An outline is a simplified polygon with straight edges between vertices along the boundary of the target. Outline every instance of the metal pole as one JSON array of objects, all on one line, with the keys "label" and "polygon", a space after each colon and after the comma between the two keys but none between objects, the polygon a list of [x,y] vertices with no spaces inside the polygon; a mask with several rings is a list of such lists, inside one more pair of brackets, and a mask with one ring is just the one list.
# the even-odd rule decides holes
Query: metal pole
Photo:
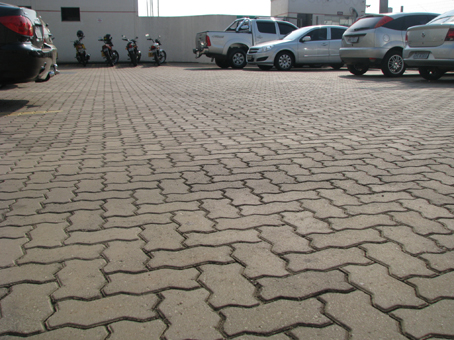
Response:
[{"label": "metal pole", "polygon": [[157,16],[159,17],[160,16],[159,11],[159,0],[157,0]]},{"label": "metal pole", "polygon": [[380,8],[379,13],[387,13],[389,12],[388,7],[388,0],[380,0]]}]

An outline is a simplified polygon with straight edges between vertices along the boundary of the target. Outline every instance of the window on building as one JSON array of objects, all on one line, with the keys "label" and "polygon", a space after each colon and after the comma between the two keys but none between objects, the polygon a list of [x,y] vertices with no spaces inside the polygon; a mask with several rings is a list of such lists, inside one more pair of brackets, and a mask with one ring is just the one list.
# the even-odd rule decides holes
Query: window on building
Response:
[{"label": "window on building", "polygon": [[78,7],[62,7],[61,9],[61,13],[62,21],[80,21],[80,8]]},{"label": "window on building", "polygon": [[257,21],[257,25],[259,32],[264,33],[276,34],[276,29],[275,22],[273,21]]}]

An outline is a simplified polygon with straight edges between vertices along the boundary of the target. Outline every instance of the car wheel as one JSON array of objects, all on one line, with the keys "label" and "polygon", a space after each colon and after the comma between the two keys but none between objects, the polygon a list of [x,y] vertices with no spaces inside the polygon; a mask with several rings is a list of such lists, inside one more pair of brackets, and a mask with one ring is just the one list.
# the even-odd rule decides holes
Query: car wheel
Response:
[{"label": "car wheel", "polygon": [[402,56],[402,52],[399,50],[392,50],[385,56],[382,62],[382,67],[381,69],[383,74],[388,77],[398,77],[402,76],[405,71],[406,67]]},{"label": "car wheel", "polygon": [[261,70],[267,71],[272,69],[273,66],[265,65],[258,65],[258,68]]},{"label": "car wheel", "polygon": [[221,58],[215,58],[215,64],[219,67],[223,69],[225,69],[229,68],[230,65],[228,60]]},{"label": "car wheel", "polygon": [[437,80],[446,73],[435,67],[420,67],[419,70],[420,75],[427,80]]},{"label": "car wheel", "polygon": [[284,51],[279,53],[276,57],[275,62],[275,66],[278,70],[282,71],[286,71],[290,70],[293,66],[294,61],[293,60],[293,55],[288,52]]},{"label": "car wheel", "polygon": [[245,67],[247,63],[246,55],[245,51],[239,48],[236,48],[231,51],[228,59],[230,63],[230,66],[235,69],[241,69]]},{"label": "car wheel", "polygon": [[343,66],[343,64],[334,64],[329,66],[331,67],[335,70],[340,70]]},{"label": "car wheel", "polygon": [[369,67],[368,65],[362,64],[350,64],[352,65],[347,65],[348,70],[354,75],[355,75],[359,76],[364,74],[368,71]]}]

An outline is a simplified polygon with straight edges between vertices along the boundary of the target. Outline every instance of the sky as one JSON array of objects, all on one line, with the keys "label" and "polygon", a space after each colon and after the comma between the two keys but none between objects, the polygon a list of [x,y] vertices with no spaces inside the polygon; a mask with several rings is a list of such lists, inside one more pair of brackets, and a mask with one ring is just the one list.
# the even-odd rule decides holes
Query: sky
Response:
[{"label": "sky", "polygon": [[[225,1],[213,0],[139,0],[139,16],[151,15],[158,16],[177,16],[194,15],[217,14],[250,15],[270,16],[271,7],[270,0],[229,0]],[[388,5],[393,8],[393,12],[400,12],[401,6],[404,6],[404,12],[410,12],[415,11],[443,13],[449,10],[454,10],[454,0],[388,0]],[[369,13],[379,13],[379,0],[366,0],[366,4],[371,6],[365,10]]]}]

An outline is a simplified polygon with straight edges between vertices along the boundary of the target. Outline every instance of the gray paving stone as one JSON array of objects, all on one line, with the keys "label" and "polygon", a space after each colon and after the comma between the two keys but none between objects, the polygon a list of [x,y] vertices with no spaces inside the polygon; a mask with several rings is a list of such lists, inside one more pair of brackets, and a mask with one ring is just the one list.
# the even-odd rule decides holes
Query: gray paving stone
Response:
[{"label": "gray paving stone", "polygon": [[366,294],[359,291],[355,291],[348,294],[329,293],[320,297],[326,302],[325,311],[328,315],[349,328],[349,338],[354,340],[373,339],[391,339],[402,340],[407,338],[400,334],[398,322],[386,314],[382,313],[377,309],[371,306],[370,301],[370,297]]},{"label": "gray paving stone", "polygon": [[221,266],[213,265],[207,265],[201,266],[202,273],[200,276],[200,280],[205,286],[209,288],[212,293],[207,301],[216,308],[222,308],[228,306],[239,306],[250,307],[258,305],[258,301],[255,297],[255,286],[241,274],[245,269],[238,264],[235,263]]},{"label": "gray paving stone", "polygon": [[28,249],[25,255],[16,262],[20,264],[34,263],[43,264],[47,264],[74,259],[89,260],[101,258],[101,253],[106,248],[102,245],[71,245],[55,248],[36,248]]},{"label": "gray paving stone", "polygon": [[313,233],[319,233],[321,234],[334,232],[329,226],[329,224],[317,218],[315,218],[313,213],[308,211],[302,212],[286,212],[282,213],[283,219],[286,222],[296,227],[296,232],[301,235],[307,235]]},{"label": "gray paving stone", "polygon": [[147,224],[153,223],[162,224],[171,223],[172,214],[168,213],[147,213],[128,217],[112,217],[108,218],[104,225],[105,228],[120,227],[126,228],[131,227],[140,227]]},{"label": "gray paving stone", "polygon": [[0,301],[2,312],[2,317],[0,320],[0,334],[9,333],[31,334],[37,332],[41,332],[45,330],[44,326],[44,322],[54,311],[49,296],[57,287],[57,283],[48,283],[44,284],[22,284],[13,286],[10,293]]},{"label": "gray paving stone", "polygon": [[402,320],[402,326],[404,334],[409,334],[416,338],[423,338],[428,335],[433,334],[443,337],[452,337],[454,334],[454,300],[442,300],[421,310],[401,309],[393,312],[392,314]]},{"label": "gray paving stone", "polygon": [[68,234],[66,234],[65,229],[69,226],[65,223],[52,224],[46,223],[36,225],[34,229],[29,232],[31,240],[23,246],[25,248],[44,247],[55,247],[62,246],[64,240],[68,238]]},{"label": "gray paving stone", "polygon": [[338,325],[334,324],[323,328],[318,328],[298,327],[295,329],[291,330],[291,333],[299,339],[324,340],[328,339],[333,340],[342,340],[347,339],[348,335],[347,331]]},{"label": "gray paving stone", "polygon": [[60,270],[56,275],[58,277],[60,284],[60,288],[53,293],[52,296],[54,300],[60,300],[66,298],[76,298],[83,299],[102,298],[101,289],[106,284],[106,280],[101,270],[106,265],[106,261],[103,259],[89,261],[75,260],[65,262],[65,267]]},{"label": "gray paving stone", "polygon": [[217,230],[236,229],[250,229],[262,226],[278,226],[283,224],[278,214],[263,216],[265,215],[252,215],[244,217],[229,219],[216,219],[217,223],[215,227]]},{"label": "gray paving stone", "polygon": [[423,199],[417,199],[413,200],[402,200],[400,201],[405,207],[419,212],[425,217],[429,219],[448,218],[453,219],[454,215],[446,209],[441,207],[436,206]]},{"label": "gray paving stone", "polygon": [[430,267],[435,269],[439,271],[445,271],[447,270],[454,269],[454,251],[450,251],[445,253],[439,254],[423,254],[420,256],[428,261]]},{"label": "gray paving stone", "polygon": [[174,249],[175,250],[183,248],[183,244],[184,238],[181,234],[177,232],[178,225],[173,223],[171,224],[166,224],[162,225],[156,224],[152,225],[152,224],[144,226],[144,230],[141,235],[147,242],[143,249],[146,251],[153,251],[161,249],[170,250]]},{"label": "gray paving stone", "polygon": [[293,228],[289,226],[278,226],[274,227],[263,227],[259,229],[261,231],[260,236],[272,245],[271,251],[276,253],[299,252],[310,252],[314,250],[310,246],[308,240],[296,234]]},{"label": "gray paving stone", "polygon": [[321,270],[334,269],[347,264],[369,264],[373,262],[365,257],[365,253],[358,248],[341,249],[333,248],[328,249],[306,254],[292,254],[284,255],[284,258],[288,260],[288,269],[297,272],[305,270]]},{"label": "gray paving stone", "polygon": [[[50,340],[73,339],[101,340],[106,339],[109,334],[105,327],[97,327],[86,330],[68,327],[55,330],[46,332],[28,337],[26,339],[37,340]],[[9,336],[3,336],[2,339],[7,340],[17,340],[24,339],[23,337]]]},{"label": "gray paving stone", "polygon": [[380,236],[379,232],[373,229],[365,229],[363,230],[344,230],[329,234],[312,234],[307,236],[307,238],[311,239],[311,246],[312,246],[318,249],[322,249],[332,247],[336,247],[347,248],[365,243],[381,243],[386,240]]},{"label": "gray paving stone", "polygon": [[452,284],[454,277],[454,272],[450,272],[434,278],[412,278],[407,281],[413,284],[417,287],[418,293],[423,297],[429,300],[434,300],[444,298],[450,298],[454,297],[454,292],[452,288]]},{"label": "gray paving stone", "polygon": [[266,300],[271,300],[279,298],[296,298],[300,299],[312,297],[327,292],[347,292],[354,289],[347,281],[345,275],[339,271],[319,272],[311,271],[307,271],[302,273],[286,277],[278,278],[263,278],[256,281],[261,285],[260,294],[261,297]]},{"label": "gray paving stone", "polygon": [[191,289],[200,287],[197,281],[197,279],[200,274],[196,269],[192,268],[184,270],[162,269],[144,273],[134,274],[119,273],[109,275],[109,281],[107,285],[103,290],[106,294],[111,295],[119,293],[142,294],[152,292],[156,292],[167,289]]},{"label": "gray paving stone", "polygon": [[436,253],[442,252],[442,248],[438,247],[436,243],[428,238],[418,235],[411,230],[411,228],[404,226],[400,226],[398,227],[379,227],[378,229],[382,231],[383,236],[402,245],[404,251],[408,252],[412,255],[416,255],[427,252]]},{"label": "gray paving stone", "polygon": [[175,213],[174,220],[181,225],[177,230],[183,233],[188,232],[207,232],[214,231],[214,222],[206,217],[206,213],[202,211],[180,211]]},{"label": "gray paving stone", "polygon": [[262,241],[259,237],[259,232],[255,230],[224,230],[210,233],[186,233],[184,242],[188,247],[195,246],[217,246],[230,244],[235,243],[257,243]]},{"label": "gray paving stone", "polygon": [[387,268],[378,264],[374,264],[367,266],[358,266],[350,265],[342,268],[348,273],[349,282],[371,294],[373,305],[377,306],[382,310],[389,310],[404,306],[419,308],[423,307],[427,304],[417,297],[414,289],[410,286],[388,275]]},{"label": "gray paving stone", "polygon": [[72,223],[65,231],[75,231],[100,230],[105,221],[102,217],[104,211],[100,209],[96,211],[84,211],[82,210],[73,212],[73,215],[70,216],[68,220]]},{"label": "gray paving stone", "polygon": [[109,327],[112,331],[112,335],[108,338],[111,340],[136,339],[159,339],[166,329],[167,327],[163,321],[159,320],[153,320],[153,321],[138,323],[140,322],[128,321],[121,321],[114,323],[110,324]]},{"label": "gray paving stone", "polygon": [[125,318],[134,319],[138,321],[145,321],[156,316],[156,312],[153,310],[159,299],[154,295],[149,294],[141,296],[117,295],[89,301],[73,300],[67,300],[57,303],[56,311],[46,322],[49,327],[54,328],[64,326],[74,326],[91,327],[118,321]]},{"label": "gray paving stone", "polygon": [[430,238],[436,240],[436,242],[442,246],[450,250],[454,250],[454,234],[450,234],[452,235],[431,235]]},{"label": "gray paving stone", "polygon": [[25,283],[29,282],[40,283],[45,283],[51,281],[55,281],[55,276],[56,272],[60,270],[61,266],[60,264],[41,265],[37,265],[29,264],[31,265],[26,265],[10,267],[8,268],[0,269],[0,286],[4,286],[12,284]]},{"label": "gray paving stone", "polygon": [[117,241],[108,242],[108,247],[104,250],[103,254],[108,260],[108,264],[102,269],[107,273],[111,273],[119,271],[132,272],[141,272],[146,270],[145,264],[150,258],[144,253],[143,249],[145,242],[141,240],[136,241],[131,241],[127,242]]},{"label": "gray paving stone", "polygon": [[319,327],[331,324],[331,321],[321,313],[322,305],[316,298],[303,301],[280,300],[248,309],[236,307],[228,307],[223,309],[222,313],[226,318],[223,328],[228,335],[234,335],[245,332],[265,334],[277,331],[284,328],[298,325],[315,326]]},{"label": "gray paving stone", "polygon": [[191,291],[186,291],[172,290],[163,292],[164,300],[158,307],[170,323],[169,329],[164,334],[166,338],[171,339],[218,339],[224,338],[217,329],[217,327],[221,319],[219,315],[214,312],[205,302],[208,298],[209,292],[203,289],[199,289]]},{"label": "gray paving stone", "polygon": [[0,267],[5,267],[13,265],[16,261],[24,255],[22,248],[22,246],[30,240],[27,238],[19,238],[17,239],[0,239]]},{"label": "gray paving stone", "polygon": [[249,278],[255,278],[263,276],[284,276],[288,274],[285,268],[286,264],[282,259],[271,252],[271,245],[264,242],[260,243],[246,244],[240,243],[232,245],[235,249],[232,255],[242,263],[245,265],[244,275]]},{"label": "gray paving stone", "polygon": [[121,240],[126,241],[130,241],[139,240],[139,235],[143,230],[139,228],[110,228],[104,230],[85,232],[72,232],[68,238],[63,242],[67,245],[72,244],[90,244],[103,243],[111,241]]},{"label": "gray paving stone", "polygon": [[370,215],[366,214],[364,215],[360,215],[344,218],[330,218],[329,221],[332,229],[336,230],[353,229],[365,229],[370,228],[376,226],[382,226],[395,225],[396,223],[388,216],[384,214]]}]

